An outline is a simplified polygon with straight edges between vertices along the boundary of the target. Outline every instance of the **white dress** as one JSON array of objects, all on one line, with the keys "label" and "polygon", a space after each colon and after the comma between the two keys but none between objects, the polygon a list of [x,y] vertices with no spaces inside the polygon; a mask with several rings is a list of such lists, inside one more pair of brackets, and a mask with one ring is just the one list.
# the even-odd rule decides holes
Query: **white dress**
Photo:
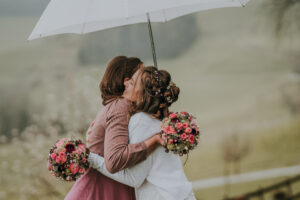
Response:
[{"label": "white dress", "polygon": [[[106,176],[117,181],[130,186],[136,188],[136,200],[143,200],[196,200],[192,190],[192,184],[187,179],[184,172],[181,161],[179,156],[172,153],[166,153],[164,147],[158,147],[146,160],[132,167],[125,169],[113,174],[108,171],[105,166],[104,158],[96,154],[91,153],[88,160],[93,168],[94,168]],[[158,120],[145,113],[140,112],[132,116],[129,123],[129,137],[130,143],[137,143],[143,141],[160,131],[161,121]]]}]

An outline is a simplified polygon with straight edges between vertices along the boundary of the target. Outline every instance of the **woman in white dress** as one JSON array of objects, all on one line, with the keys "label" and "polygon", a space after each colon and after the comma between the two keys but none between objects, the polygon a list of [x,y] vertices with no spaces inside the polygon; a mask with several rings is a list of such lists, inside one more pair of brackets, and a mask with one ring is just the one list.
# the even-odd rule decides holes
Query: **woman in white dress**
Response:
[{"label": "woman in white dress", "polygon": [[[90,165],[104,175],[119,182],[130,186],[136,188],[136,200],[196,200],[192,190],[192,185],[187,179],[184,172],[181,161],[179,156],[172,153],[166,153],[164,147],[159,146],[146,160],[134,166],[112,174],[106,169],[104,158],[91,152],[89,158]],[[161,120],[168,115],[168,107],[178,99],[179,89],[176,85],[172,83],[170,74],[166,71],[162,70],[158,70],[154,67],[146,67],[137,71],[131,79],[124,82],[126,88],[124,93],[124,97],[132,101],[132,114],[129,123],[129,143],[138,143],[154,135],[155,133],[160,132]]]}]

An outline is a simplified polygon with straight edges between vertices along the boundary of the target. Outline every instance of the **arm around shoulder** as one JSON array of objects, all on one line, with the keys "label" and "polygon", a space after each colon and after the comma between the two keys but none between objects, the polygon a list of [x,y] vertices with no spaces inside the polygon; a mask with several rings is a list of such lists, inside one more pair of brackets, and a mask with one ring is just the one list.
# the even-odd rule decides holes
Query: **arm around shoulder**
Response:
[{"label": "arm around shoulder", "polygon": [[104,153],[105,163],[106,167],[109,172],[114,173],[130,166],[132,166],[146,159],[147,150],[146,143],[142,142],[135,144],[129,144],[128,125],[128,112],[120,110],[115,112],[114,112],[107,117],[106,124],[107,124],[104,143]]}]

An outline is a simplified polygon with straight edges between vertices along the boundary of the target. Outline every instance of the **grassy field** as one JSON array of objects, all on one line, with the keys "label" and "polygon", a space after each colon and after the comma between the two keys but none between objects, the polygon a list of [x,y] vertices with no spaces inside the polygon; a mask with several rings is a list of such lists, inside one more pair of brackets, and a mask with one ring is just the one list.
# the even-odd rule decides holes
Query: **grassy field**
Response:
[{"label": "grassy field", "polygon": [[[250,145],[250,152],[241,162],[241,173],[287,166],[299,165],[300,163],[298,158],[300,154],[300,147],[299,143],[300,139],[300,118],[292,122],[265,130],[248,134],[246,138]],[[186,173],[191,180],[199,180],[219,176],[224,176],[223,172],[224,162],[222,158],[222,149],[220,143],[213,146],[205,145],[200,145],[196,152],[192,152],[186,165],[185,168]],[[232,173],[234,174],[233,168]]]},{"label": "grassy field", "polygon": [[[299,61],[298,53],[300,49],[299,37],[283,38],[278,45],[278,39],[274,35],[270,18],[265,15],[259,1],[251,1],[245,9],[221,9],[203,12],[196,14],[198,20],[199,38],[192,47],[181,56],[166,60],[158,57],[159,67],[170,71],[174,82],[182,89],[179,100],[170,110],[191,112],[197,117],[202,135],[199,147],[190,154],[188,161],[184,167],[189,180],[194,181],[223,175],[223,164],[221,142],[235,133],[250,144],[250,152],[241,163],[241,172],[246,172],[299,164],[300,117],[290,113],[282,97],[282,86],[293,83],[289,78]],[[25,138],[14,138],[10,144],[0,144],[0,199],[10,200],[17,199],[62,199],[72,185],[58,181],[50,176],[45,166],[49,148],[58,138],[71,135],[82,136],[78,135],[79,130],[84,130],[93,119],[96,113],[101,106],[98,85],[105,69],[104,65],[79,66],[77,57],[80,45],[88,35],[81,36],[73,35],[53,37],[29,42],[25,41],[37,20],[33,17],[0,17],[0,76],[1,108],[9,108],[12,113],[18,107],[25,106],[31,116],[31,122],[23,134]],[[281,178],[232,186],[232,195],[240,194],[256,188],[260,185],[270,184],[282,179]],[[212,200],[222,198],[225,190],[221,187],[195,191],[198,198]],[[64,135],[59,135],[61,130],[57,122],[64,125]],[[152,60],[145,60],[145,65],[152,65]]]}]

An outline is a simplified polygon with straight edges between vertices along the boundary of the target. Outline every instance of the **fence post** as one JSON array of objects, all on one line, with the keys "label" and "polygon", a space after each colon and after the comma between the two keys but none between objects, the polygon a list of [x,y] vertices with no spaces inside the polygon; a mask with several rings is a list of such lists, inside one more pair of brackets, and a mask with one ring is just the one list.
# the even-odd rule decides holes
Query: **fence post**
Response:
[{"label": "fence post", "polygon": [[288,190],[289,197],[290,196],[292,196],[292,191],[291,182],[288,180],[286,183]]},{"label": "fence post", "polygon": [[259,189],[260,187],[258,194],[260,200],[264,200],[264,191],[261,187],[260,185]]}]

